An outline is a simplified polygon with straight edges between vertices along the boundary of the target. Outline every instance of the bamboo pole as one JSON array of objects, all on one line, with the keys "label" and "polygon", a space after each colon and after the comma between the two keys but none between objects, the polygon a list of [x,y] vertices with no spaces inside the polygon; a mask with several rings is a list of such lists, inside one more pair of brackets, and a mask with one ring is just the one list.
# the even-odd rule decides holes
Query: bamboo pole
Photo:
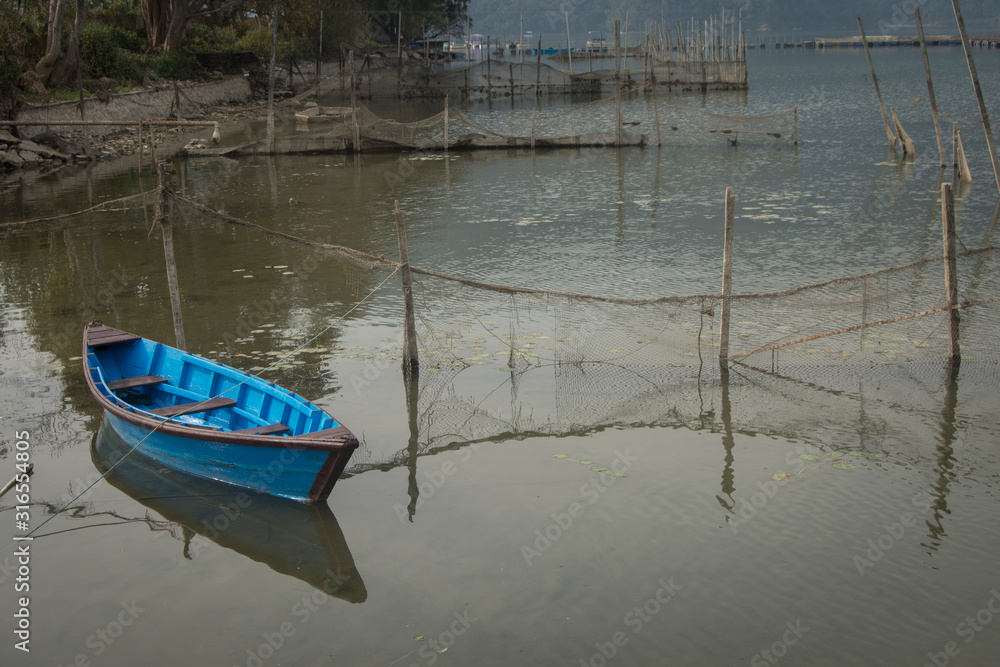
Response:
[{"label": "bamboo pole", "polygon": [[923,26],[919,7],[915,7],[915,17],[924,65],[929,96],[929,100],[939,153],[941,169],[946,167],[946,158],[937,105],[932,80],[928,54]]},{"label": "bamboo pole", "polygon": [[395,214],[398,246],[400,257],[400,270],[404,299],[404,336],[403,359],[402,366],[405,379],[419,374],[419,359],[415,323],[415,318],[410,267],[408,260],[408,253],[404,215],[399,206],[399,200],[395,200]]},{"label": "bamboo pole", "polygon": [[657,83],[654,73],[652,80],[653,103],[654,107],[654,120],[657,139],[657,146],[662,147],[660,118],[658,108]]},{"label": "bamboo pole", "polygon": [[541,90],[540,87],[541,58],[541,38],[539,38],[538,43],[536,62],[536,98],[540,97]]},{"label": "bamboo pole", "polygon": [[894,108],[890,107],[891,115],[897,138],[905,156],[906,155],[915,156],[915,147],[912,140],[903,128],[894,110]]},{"label": "bamboo pole", "polygon": [[870,67],[872,78],[884,123],[888,141],[891,149],[895,144],[896,138],[893,133],[887,116],[882,98],[878,81],[863,25],[861,18],[857,16],[857,21],[861,34],[864,50]]},{"label": "bamboo pole", "polygon": [[997,151],[979,80],[972,55],[971,48],[958,0],[952,0],[952,3],[969,69],[979,108],[994,173],[998,189],[1000,192],[1000,162],[998,158]]},{"label": "bamboo pole", "polygon": [[448,154],[449,140],[449,94],[446,93],[445,97],[444,120],[444,152]]},{"label": "bamboo pole", "polygon": [[964,150],[964,145],[962,139],[960,130],[955,126],[955,164],[958,174],[958,182],[966,182],[971,184],[973,181]]},{"label": "bamboo pole", "polygon": [[570,29],[569,16],[568,11],[565,11],[566,28],[567,40],[567,53],[569,66],[569,70],[572,71],[572,53],[570,37]]},{"label": "bamboo pole", "polygon": [[353,151],[358,154],[361,150],[360,141],[360,130],[357,117],[356,84],[354,66],[354,52],[352,49],[348,54],[351,92],[350,93],[353,142]]},{"label": "bamboo pole", "polygon": [[162,231],[166,271],[172,314],[176,345],[178,349],[185,350],[186,346],[181,308],[181,303],[173,241],[172,232],[172,224],[169,214],[169,206],[163,165],[157,165],[158,183],[157,189],[158,193],[155,206],[155,220],[159,222]]},{"label": "bamboo pole", "polygon": [[276,57],[277,33],[277,16],[281,5],[275,4],[273,8],[271,38],[271,48],[268,81],[268,104],[266,134],[266,152],[273,155],[274,149],[274,95],[275,79]]},{"label": "bamboo pole", "polygon": [[615,67],[614,82],[615,90],[614,94],[615,106],[615,129],[614,127],[615,146],[620,147],[622,143],[622,120],[621,97],[621,55],[620,48],[621,44],[620,21],[615,21]]},{"label": "bamboo pole", "polygon": [[487,35],[486,46],[486,61],[487,83],[488,100],[492,98],[492,88],[491,65],[491,38]]},{"label": "bamboo pole", "polygon": [[66,120],[26,121],[17,121],[1,120],[0,126],[124,126],[141,126],[194,127],[217,126],[219,121],[189,121],[167,120]]},{"label": "bamboo pole", "polygon": [[323,10],[320,10],[319,15],[319,39],[317,55],[315,81],[316,79],[316,89],[315,94],[318,101],[320,96],[321,78],[321,71],[323,47],[323,24],[324,14]]},{"label": "bamboo pole", "polygon": [[954,213],[954,202],[951,184],[945,182],[942,186],[942,208],[943,242],[945,273],[945,286],[947,305],[948,358],[950,363],[956,364],[960,361],[961,355],[959,341],[959,333],[960,313],[957,307],[958,297],[955,220]]},{"label": "bamboo pole", "polygon": [[727,188],[725,194],[725,222],[723,264],[722,301],[720,325],[719,354],[720,369],[724,375],[728,373],[730,314],[730,297],[732,289],[732,260],[734,240],[735,198],[731,193],[731,188]]},{"label": "bamboo pole", "polygon": [[29,476],[33,474],[33,463],[28,463],[27,467],[24,473],[15,474],[15,476],[0,489],[0,496],[2,496],[8,491],[16,485],[21,474],[25,474],[29,475]]},{"label": "bamboo pole", "polygon": [[535,135],[536,121],[535,123],[536,115],[536,108],[538,107],[533,107],[532,111],[531,122],[531,137],[530,146],[533,151],[535,148]]}]

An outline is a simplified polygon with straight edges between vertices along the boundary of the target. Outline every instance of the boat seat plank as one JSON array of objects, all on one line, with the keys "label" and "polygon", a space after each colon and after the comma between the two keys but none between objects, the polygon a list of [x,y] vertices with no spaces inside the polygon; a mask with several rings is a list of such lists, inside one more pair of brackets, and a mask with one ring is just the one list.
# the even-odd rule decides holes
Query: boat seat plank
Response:
[{"label": "boat seat plank", "polygon": [[101,348],[120,343],[141,340],[140,336],[108,328],[111,330],[104,332],[100,331],[96,332],[89,332],[87,342],[89,347],[96,348]]},{"label": "boat seat plank", "polygon": [[236,400],[230,398],[219,397],[211,399],[153,409],[148,411],[153,414],[167,418],[204,412],[231,407],[236,405]]},{"label": "boat seat plank", "polygon": [[236,434],[261,435],[278,435],[291,431],[290,427],[280,423],[275,423],[249,428],[236,430],[229,432]]},{"label": "boat seat plank", "polygon": [[314,439],[333,440],[346,437],[353,437],[351,431],[344,426],[338,426],[333,428],[292,436],[293,439]]},{"label": "boat seat plank", "polygon": [[137,388],[165,383],[167,379],[153,375],[145,375],[107,382],[106,384],[109,390],[114,391]]}]

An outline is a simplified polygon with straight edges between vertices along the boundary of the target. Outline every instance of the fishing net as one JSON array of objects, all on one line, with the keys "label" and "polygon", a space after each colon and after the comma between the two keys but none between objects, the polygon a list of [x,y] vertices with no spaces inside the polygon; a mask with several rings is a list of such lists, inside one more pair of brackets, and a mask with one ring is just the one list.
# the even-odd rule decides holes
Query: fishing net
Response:
[{"label": "fishing net", "polygon": [[455,91],[471,97],[501,97],[531,95],[555,95],[599,92],[615,86],[616,77],[627,91],[655,80],[665,87],[711,89],[746,88],[746,65],[744,60],[646,60],[643,66],[593,69],[593,59],[583,54],[582,60],[591,64],[587,71],[573,71],[557,67],[538,61],[521,61],[488,60],[470,64],[464,67],[432,72],[429,78],[430,90]]},{"label": "fishing net", "polygon": [[[531,108],[505,112],[465,111],[449,107],[436,115],[416,121],[402,122],[380,117],[361,103],[316,127],[315,133],[298,133],[285,144],[279,143],[275,152],[311,152],[334,149],[347,150],[357,142],[363,150],[388,149],[443,150],[446,146],[452,149],[573,146],[606,146],[615,144],[616,99],[604,98],[574,106],[558,113],[543,115]],[[720,114],[693,106],[681,97],[648,84],[637,89],[631,97],[642,96],[642,103],[631,102],[623,113],[621,141],[623,145],[641,145],[659,140],[664,145],[699,144],[716,137],[734,144],[763,141],[773,143],[781,139],[794,140],[796,131],[796,113],[795,108],[764,116]]]},{"label": "fishing net", "polygon": [[[949,346],[942,257],[929,256],[904,265],[775,292],[731,295],[728,372],[722,373],[719,358],[723,298],[716,293],[630,299],[492,284],[411,266],[421,373],[414,388],[412,444],[403,449],[398,442],[364,444],[352,464],[352,471],[396,465],[416,455],[480,442],[537,436],[580,434],[611,427],[658,426],[769,434],[832,446],[877,451],[890,436],[899,445],[947,407]],[[962,414],[987,416],[995,412],[994,392],[1000,376],[1000,246],[984,246],[957,254],[962,386],[969,395]],[[275,231],[168,192],[175,229],[190,225],[223,231],[236,224],[277,244],[302,247],[305,262],[314,254],[341,268],[323,275],[347,286],[356,301],[397,269],[397,263],[385,257]],[[82,211],[75,219],[99,223],[103,216],[131,216],[137,223],[154,227],[159,195],[153,192]],[[233,339],[220,338],[252,372],[282,352],[271,339],[244,344],[237,328]],[[300,312],[284,327],[313,333],[327,324],[323,313]],[[293,363],[344,363],[337,350],[308,349]],[[300,394],[320,395],[329,390],[322,378],[295,377]],[[3,226],[7,236],[54,223],[40,218]],[[403,357],[401,340],[385,343],[383,352],[396,364]],[[962,427],[967,434],[991,426],[970,417]],[[281,344],[291,349],[301,343],[301,335],[286,335]]]},{"label": "fishing net", "polygon": [[[421,275],[416,289],[422,362],[449,371],[422,376],[421,404],[423,447],[436,448],[458,441],[482,441],[518,433],[560,434],[618,425],[695,423],[703,419],[707,403],[717,410],[717,398],[706,398],[700,389],[719,385],[720,295],[705,295],[644,300],[606,299],[565,294],[492,289]],[[908,265],[781,292],[731,297],[730,382],[734,391],[751,392],[763,385],[793,401],[756,398],[742,405],[748,413],[742,423],[790,435],[813,417],[798,411],[803,404],[837,405],[836,396],[856,396],[860,385],[875,380],[880,386],[878,405],[925,409],[938,399],[913,391],[914,381],[938,388],[948,350],[941,258],[928,258]],[[1000,321],[1000,268],[999,247],[964,252],[959,258],[962,364],[967,373],[988,385],[1000,380],[1000,349],[995,332]],[[473,379],[477,366],[508,372],[507,391],[467,400],[454,388],[458,378]],[[780,405],[785,419],[768,413]],[[512,405],[509,393],[523,393]]]}]

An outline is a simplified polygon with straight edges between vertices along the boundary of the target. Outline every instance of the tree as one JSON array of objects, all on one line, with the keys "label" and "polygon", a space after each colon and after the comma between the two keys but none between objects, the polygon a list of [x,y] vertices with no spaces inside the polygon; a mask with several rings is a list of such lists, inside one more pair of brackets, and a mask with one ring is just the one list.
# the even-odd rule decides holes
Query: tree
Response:
[{"label": "tree", "polygon": [[85,0],[75,0],[75,18],[69,44],[66,53],[62,52],[62,26],[65,10],[66,0],[50,0],[47,33],[46,53],[33,69],[41,86],[59,85],[70,79],[80,68],[80,47],[86,12]]},{"label": "tree", "polygon": [[65,7],[65,0],[49,0],[49,6],[47,32],[47,44],[45,54],[39,62],[35,65],[34,70],[42,84],[45,85],[62,52],[62,23]]},{"label": "tree", "polygon": [[177,51],[184,37],[188,23],[195,18],[208,15],[228,8],[236,4],[237,0],[141,0],[141,6],[148,41],[151,47],[160,48],[166,51]]}]

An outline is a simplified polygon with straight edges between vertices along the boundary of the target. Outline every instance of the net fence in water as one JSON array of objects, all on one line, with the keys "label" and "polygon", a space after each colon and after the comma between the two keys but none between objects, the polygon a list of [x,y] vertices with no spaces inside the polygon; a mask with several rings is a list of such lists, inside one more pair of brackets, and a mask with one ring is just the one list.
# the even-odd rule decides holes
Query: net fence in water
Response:
[{"label": "net fence in water", "polygon": [[[725,431],[742,430],[842,446],[877,447],[889,431],[899,438],[927,427],[928,419],[942,411],[948,352],[943,258],[931,256],[903,265],[777,292],[731,295],[729,373],[722,375],[719,360],[721,294],[703,294],[636,299],[616,298],[484,283],[412,266],[420,362],[419,387],[415,404],[417,454],[491,440],[586,433],[608,427],[665,426]],[[986,387],[981,396],[991,396],[1000,379],[1000,246],[988,246],[960,252],[957,258],[963,387]],[[188,224],[240,225],[267,235],[274,243],[299,243],[338,261],[359,296],[399,265],[383,256],[276,232],[172,194],[169,199],[176,230]],[[156,193],[146,193],[89,209],[87,216],[128,215],[152,225]],[[412,457],[408,450],[377,451],[366,444],[354,459],[353,471],[395,465]],[[4,225],[8,235],[51,224],[53,217]],[[996,403],[977,405],[973,397],[968,413],[991,415]],[[386,349],[391,358],[402,359],[402,347],[397,340]]]},{"label": "net fence in water", "polygon": [[[494,291],[422,275],[416,288],[422,363],[436,365],[445,373],[421,375],[422,446],[429,448],[520,433],[565,434],[612,426],[695,423],[702,418],[704,407],[699,387],[719,385],[719,328],[721,296],[712,294],[644,300],[608,299],[552,293]],[[807,394],[832,396],[855,394],[863,381],[882,383],[896,405],[913,407],[920,402],[911,384],[918,377],[937,387],[948,352],[942,259],[928,258],[911,264],[781,292],[731,297],[730,357],[736,386],[775,385],[796,396],[795,403],[808,403]],[[992,247],[965,252],[959,257],[962,366],[991,384],[1000,380],[1000,298],[1000,248]],[[549,406],[524,397],[511,409],[504,394],[480,401],[463,400],[452,388],[456,377],[476,375],[467,368],[481,365],[510,372],[509,390],[548,393]],[[758,395],[755,428],[771,423],[779,433],[790,422],[809,420],[804,414],[767,417],[769,400]]]},{"label": "net fence in water", "polygon": [[[431,90],[455,91],[471,98],[592,93],[614,87],[617,79],[627,90],[655,81],[668,88],[677,87],[684,89],[710,89],[745,88],[747,81],[746,62],[741,59],[717,60],[647,60],[643,66],[622,68],[617,71],[611,68],[579,72],[560,68],[538,61],[523,61],[517,62],[493,59],[476,62],[460,68],[444,69],[430,74],[429,83]],[[583,56],[582,62],[587,62],[587,56]]]},{"label": "net fence in water", "polygon": [[[367,148],[428,150],[543,146],[606,146],[615,144],[616,102],[613,97],[581,104],[555,114],[541,115],[531,108],[507,113],[466,111],[448,107],[442,112],[421,120],[405,122],[380,117],[361,104],[320,121],[306,121],[309,132],[297,133],[290,141],[290,147],[282,148],[279,141],[278,152],[317,150],[322,145],[338,145],[342,151],[356,144],[363,150]],[[666,145],[699,144],[715,135],[732,143],[794,141],[796,133],[796,112],[794,108],[763,116],[726,115],[695,107],[681,97],[662,90],[655,92],[652,84],[638,88],[634,94],[644,97],[646,104],[631,104],[622,113],[623,131],[621,141],[624,145],[659,143]],[[325,142],[317,144],[317,137],[325,137]]]}]

